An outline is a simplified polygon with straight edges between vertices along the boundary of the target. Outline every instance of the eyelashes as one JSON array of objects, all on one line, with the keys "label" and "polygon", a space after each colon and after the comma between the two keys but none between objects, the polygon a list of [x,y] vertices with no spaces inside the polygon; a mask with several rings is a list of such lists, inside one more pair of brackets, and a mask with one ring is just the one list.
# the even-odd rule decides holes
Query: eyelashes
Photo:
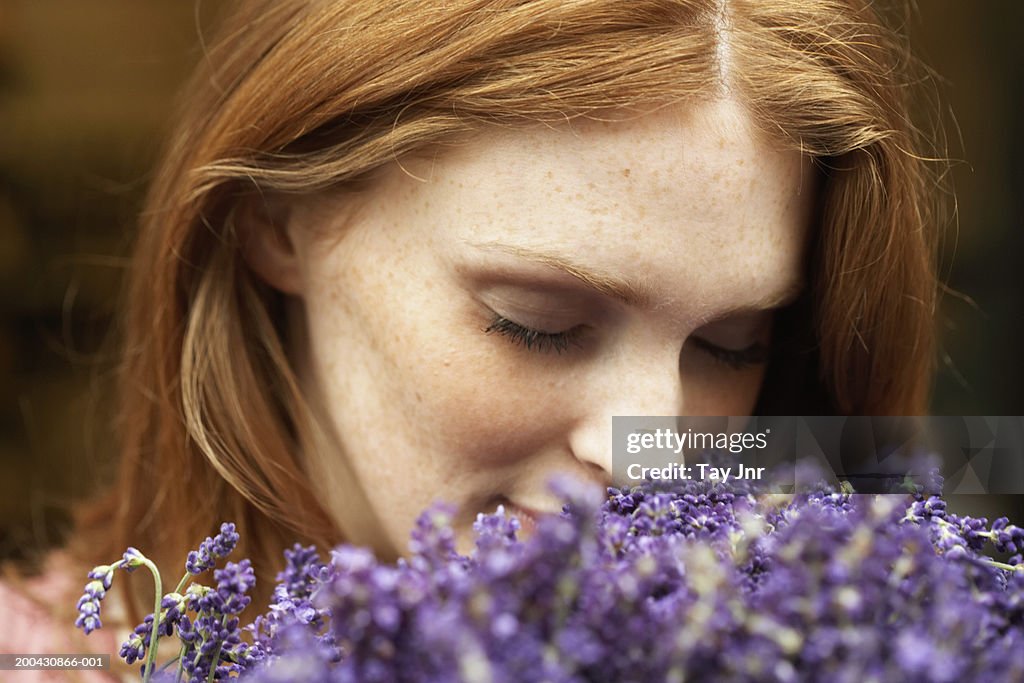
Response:
[{"label": "eyelashes", "polygon": [[[536,330],[515,322],[495,313],[493,320],[484,330],[485,334],[496,333],[507,338],[511,343],[539,353],[555,353],[559,355],[573,347],[581,347],[581,337],[587,326],[577,326],[562,332],[553,333]],[[691,337],[690,341],[703,352],[710,356],[714,361],[734,370],[739,371],[767,363],[771,355],[770,347],[759,342],[743,349],[729,349],[717,346],[697,337]]]},{"label": "eyelashes", "polygon": [[497,333],[507,338],[514,344],[539,352],[552,352],[560,354],[566,351],[572,346],[580,347],[579,338],[585,327],[578,326],[562,332],[554,333],[543,332],[518,324],[500,315],[496,315],[488,327],[484,330],[485,334]]},{"label": "eyelashes", "polygon": [[691,341],[700,349],[711,356],[714,360],[735,370],[744,370],[756,366],[766,364],[770,358],[771,350],[769,346],[760,343],[756,343],[746,348],[737,350],[729,349],[714,345],[698,337],[691,337]]}]

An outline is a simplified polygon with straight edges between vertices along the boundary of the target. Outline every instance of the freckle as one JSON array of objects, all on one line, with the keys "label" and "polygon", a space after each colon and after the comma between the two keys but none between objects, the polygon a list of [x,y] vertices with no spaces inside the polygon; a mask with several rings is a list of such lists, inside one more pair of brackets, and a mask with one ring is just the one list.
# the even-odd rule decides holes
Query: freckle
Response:
[{"label": "freckle", "polygon": [[554,187],[554,191],[558,193],[560,193],[562,192],[562,188],[559,184]]},{"label": "freckle", "polygon": [[631,173],[631,169],[630,168],[626,168],[622,170],[622,175],[627,178],[629,178]]},{"label": "freckle", "polygon": [[415,392],[415,396],[418,403],[422,403],[423,401],[422,395],[421,395],[419,391]]}]

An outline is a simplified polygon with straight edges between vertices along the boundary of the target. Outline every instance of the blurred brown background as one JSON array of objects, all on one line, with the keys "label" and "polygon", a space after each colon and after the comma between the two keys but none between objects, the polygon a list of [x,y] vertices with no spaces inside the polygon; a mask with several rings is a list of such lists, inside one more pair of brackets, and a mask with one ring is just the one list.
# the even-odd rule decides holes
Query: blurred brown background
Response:
[{"label": "blurred brown background", "polygon": [[[56,542],[65,523],[67,502],[88,494],[109,472],[109,408],[111,359],[106,345],[135,219],[175,93],[199,57],[198,32],[218,3],[193,0],[0,0],[0,447],[0,558],[23,555],[26,549]],[[948,285],[964,296],[947,296],[943,307],[946,363],[939,374],[933,414],[1024,415],[1024,257],[1024,51],[1018,46],[1024,24],[1024,3],[1008,0],[974,4],[956,0],[921,0],[907,31],[919,55],[944,78],[937,83],[947,134],[958,203],[958,225],[948,227],[943,271]],[[1022,522],[1019,498],[996,501],[962,501],[963,506],[996,504]]]}]

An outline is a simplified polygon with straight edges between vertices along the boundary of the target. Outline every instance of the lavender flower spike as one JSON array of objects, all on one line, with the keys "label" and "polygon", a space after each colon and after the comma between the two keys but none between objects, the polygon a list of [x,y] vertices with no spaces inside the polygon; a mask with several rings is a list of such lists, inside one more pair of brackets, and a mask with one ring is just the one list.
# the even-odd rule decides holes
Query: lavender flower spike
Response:
[{"label": "lavender flower spike", "polygon": [[140,551],[133,547],[128,547],[124,553],[121,564],[121,568],[130,573],[135,569],[144,565],[145,557]]},{"label": "lavender flower spike", "polygon": [[223,523],[220,528],[220,532],[213,538],[207,537],[200,545],[198,551],[192,551],[188,554],[185,565],[187,572],[194,575],[202,573],[212,568],[216,560],[227,556],[233,551],[239,539],[234,523]]},{"label": "lavender flower spike", "polygon": [[120,563],[113,565],[101,565],[94,567],[88,574],[88,578],[92,580],[85,586],[84,592],[77,604],[77,608],[79,615],[75,622],[75,626],[82,629],[86,635],[102,627],[102,623],[99,617],[100,611],[100,603],[111,586],[113,573],[116,568]]}]

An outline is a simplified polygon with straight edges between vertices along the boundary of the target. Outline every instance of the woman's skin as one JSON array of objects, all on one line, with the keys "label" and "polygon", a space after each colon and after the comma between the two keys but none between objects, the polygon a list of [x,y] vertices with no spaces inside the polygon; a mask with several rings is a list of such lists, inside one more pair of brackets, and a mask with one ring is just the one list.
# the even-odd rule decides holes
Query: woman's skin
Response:
[{"label": "woman's skin", "polygon": [[[753,410],[764,375],[763,350],[770,344],[772,311],[798,294],[813,201],[813,168],[806,159],[768,144],[741,106],[725,99],[693,105],[668,107],[625,121],[488,131],[486,136],[428,159],[407,159],[385,170],[365,194],[282,201],[273,215],[281,230],[255,228],[245,255],[258,274],[291,297],[295,331],[292,352],[306,391],[320,403],[341,446],[312,456],[312,473],[323,504],[349,539],[389,554],[404,553],[416,515],[438,498],[460,506],[455,522],[460,550],[467,551],[475,515],[503,503],[523,516],[528,532],[536,515],[559,509],[545,484],[555,472],[602,484],[609,483],[612,415],[745,415]],[[351,524],[369,513],[374,523]]]}]

